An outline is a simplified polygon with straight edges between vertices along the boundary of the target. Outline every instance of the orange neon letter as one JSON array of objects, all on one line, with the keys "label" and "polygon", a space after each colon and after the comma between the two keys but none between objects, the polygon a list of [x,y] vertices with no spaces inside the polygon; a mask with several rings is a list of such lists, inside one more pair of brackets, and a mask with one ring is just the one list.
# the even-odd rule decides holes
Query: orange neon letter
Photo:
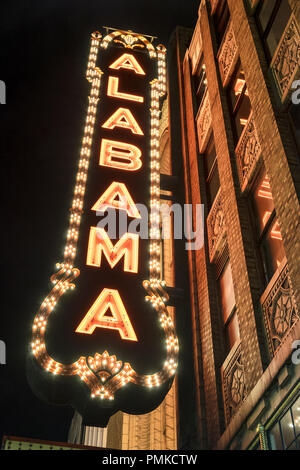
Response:
[{"label": "orange neon letter", "polygon": [[[75,331],[78,333],[92,334],[97,327],[101,328],[118,330],[122,339],[133,341],[137,341],[137,338],[121,298],[117,290],[104,288],[101,293],[84,318]],[[107,310],[110,310],[111,315],[106,315]]]},{"label": "orange neon letter", "polygon": [[100,156],[100,165],[118,169],[123,170],[132,171],[136,171],[140,169],[142,165],[141,157],[142,153],[139,148],[131,144],[114,141],[110,140],[102,139],[101,145]]},{"label": "orange neon letter", "polygon": [[119,241],[113,246],[111,240],[105,230],[102,228],[91,227],[90,232],[87,256],[87,265],[97,267],[101,267],[102,250],[112,270],[124,255],[124,272],[138,273],[139,236],[137,234],[125,233]]},{"label": "orange neon letter", "polygon": [[136,59],[133,55],[128,53],[125,53],[117,59],[109,68],[113,69],[118,70],[121,68],[125,69],[132,70],[137,74],[141,75],[145,75],[144,71]]},{"label": "orange neon letter", "polygon": [[111,97],[127,100],[129,100],[142,103],[144,102],[144,98],[141,96],[130,94],[125,93],[119,91],[119,78],[117,77],[109,76],[108,83],[107,95]]},{"label": "orange neon letter", "polygon": [[122,210],[126,210],[129,217],[138,218],[142,218],[128,191],[125,183],[113,182],[98,200],[92,208],[92,210],[99,212],[105,212],[108,208],[112,208]]},{"label": "orange neon letter", "polygon": [[125,108],[119,108],[101,127],[112,130],[116,127],[119,127],[131,130],[133,134],[144,135],[140,127],[129,109]]}]

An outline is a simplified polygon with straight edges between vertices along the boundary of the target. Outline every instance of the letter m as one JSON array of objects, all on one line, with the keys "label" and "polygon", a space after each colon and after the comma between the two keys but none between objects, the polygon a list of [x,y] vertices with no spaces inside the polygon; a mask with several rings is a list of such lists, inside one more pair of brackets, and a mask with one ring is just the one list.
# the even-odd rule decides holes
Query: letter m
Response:
[{"label": "letter m", "polygon": [[90,232],[87,256],[87,266],[101,267],[102,253],[103,252],[112,269],[115,267],[122,257],[124,257],[124,272],[138,273],[139,236],[137,234],[125,233],[115,245],[112,244],[111,240],[105,230],[102,228],[91,227]]}]

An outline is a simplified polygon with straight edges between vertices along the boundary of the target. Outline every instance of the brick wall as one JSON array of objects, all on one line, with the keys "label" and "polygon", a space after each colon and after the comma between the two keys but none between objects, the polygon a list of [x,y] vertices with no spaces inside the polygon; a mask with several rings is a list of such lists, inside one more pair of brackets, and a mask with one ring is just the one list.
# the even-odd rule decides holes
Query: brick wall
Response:
[{"label": "brick wall", "polygon": [[[262,148],[262,156],[269,178],[276,211],[282,236],[291,278],[294,293],[298,306],[300,302],[300,272],[299,268],[300,248],[299,203],[300,187],[300,168],[296,149],[287,118],[287,113],[278,102],[277,92],[265,58],[262,46],[253,17],[248,19],[243,3],[232,0],[228,0],[236,38],[248,88],[259,140]],[[247,41],[243,40],[247,36]]]}]

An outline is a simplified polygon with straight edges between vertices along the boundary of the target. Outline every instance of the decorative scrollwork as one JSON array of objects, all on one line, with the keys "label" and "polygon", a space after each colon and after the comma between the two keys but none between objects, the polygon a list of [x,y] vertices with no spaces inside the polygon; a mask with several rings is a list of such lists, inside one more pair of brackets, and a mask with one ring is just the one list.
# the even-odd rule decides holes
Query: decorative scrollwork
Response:
[{"label": "decorative scrollwork", "polygon": [[236,148],[236,155],[239,174],[242,190],[244,190],[247,185],[249,180],[252,175],[257,162],[261,154],[261,148],[256,129],[254,118],[252,112],[244,129],[238,144]]},{"label": "decorative scrollwork", "polygon": [[274,356],[292,327],[299,320],[299,314],[294,299],[288,272],[288,266],[285,264],[278,276],[271,286],[270,285],[267,292],[262,299],[262,304],[270,351],[272,356]]},{"label": "decorative scrollwork", "polygon": [[212,262],[218,252],[220,252],[223,246],[223,243],[226,237],[226,231],[224,215],[222,207],[222,203],[221,190],[219,190],[213,205],[207,219],[208,238],[209,246],[210,261]]},{"label": "decorative scrollwork", "polygon": [[222,371],[224,401],[226,421],[227,425],[231,419],[243,402],[247,396],[247,392],[244,367],[242,363],[242,355],[241,344],[239,344],[231,351],[231,356],[228,363]]},{"label": "decorative scrollwork", "polygon": [[143,48],[146,47],[149,53],[150,57],[157,57],[157,54],[153,45],[147,38],[139,34],[135,33],[131,31],[122,31],[116,30],[106,35],[101,43],[101,48],[102,46],[105,50],[111,42],[116,42],[122,44],[126,48],[134,49],[135,47],[139,47]]},{"label": "decorative scrollwork", "polygon": [[281,39],[272,61],[271,66],[282,100],[285,99],[296,74],[299,69],[300,59],[300,35],[298,23],[294,15],[292,14]]},{"label": "decorative scrollwork", "polygon": [[212,120],[210,104],[209,97],[207,89],[199,109],[197,120],[198,137],[199,145],[199,149],[200,153],[203,153],[208,142],[210,134]]},{"label": "decorative scrollwork", "polygon": [[115,39],[114,42],[116,43],[120,43],[126,47],[124,48],[128,48],[133,49],[137,47],[142,48],[146,47],[145,46],[145,44],[140,44],[138,43],[139,39],[138,37],[134,36],[131,34],[122,34],[121,36],[121,40],[119,39]]},{"label": "decorative scrollwork", "polygon": [[220,72],[223,86],[226,86],[232,74],[238,59],[238,49],[231,21],[227,28],[220,50],[218,58]]}]

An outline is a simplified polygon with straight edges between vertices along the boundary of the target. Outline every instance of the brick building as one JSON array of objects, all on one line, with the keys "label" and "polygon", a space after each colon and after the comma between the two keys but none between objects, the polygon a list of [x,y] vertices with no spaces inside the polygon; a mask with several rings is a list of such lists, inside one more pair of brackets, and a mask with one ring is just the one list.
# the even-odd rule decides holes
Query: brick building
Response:
[{"label": "brick building", "polygon": [[300,364],[295,349],[300,338],[300,269],[299,197],[300,191],[300,106],[292,96],[300,76],[300,2],[295,0],[202,0],[199,7],[199,16],[194,31],[178,27],[171,39],[169,47],[169,95],[171,158],[174,169],[183,158],[183,170],[178,173],[185,185],[185,203],[204,204],[206,227],[204,249],[188,253],[195,375],[198,448],[213,449],[242,449],[268,447],[273,449],[300,448]]}]

